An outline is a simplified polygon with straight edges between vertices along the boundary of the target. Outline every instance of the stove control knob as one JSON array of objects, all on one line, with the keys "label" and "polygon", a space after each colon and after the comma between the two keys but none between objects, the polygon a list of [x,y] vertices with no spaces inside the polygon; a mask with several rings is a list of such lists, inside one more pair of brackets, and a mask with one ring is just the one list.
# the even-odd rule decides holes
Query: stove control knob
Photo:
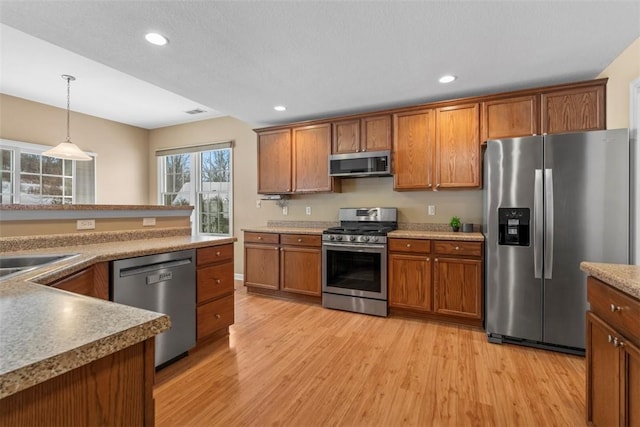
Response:
[{"label": "stove control knob", "polygon": [[349,240],[351,241],[355,241],[356,239],[356,237],[354,236],[349,236]]},{"label": "stove control knob", "polygon": [[339,241],[343,240],[342,239],[342,236],[338,235],[334,237],[336,238],[335,239]]},{"label": "stove control knob", "polygon": [[329,237],[330,242],[331,241],[335,240],[335,236],[331,235]]},{"label": "stove control knob", "polygon": [[361,239],[365,242],[368,242],[370,240],[368,236],[365,236]]},{"label": "stove control knob", "polygon": [[376,242],[378,241],[378,237],[377,236],[373,236],[372,238],[371,236],[371,242]]}]

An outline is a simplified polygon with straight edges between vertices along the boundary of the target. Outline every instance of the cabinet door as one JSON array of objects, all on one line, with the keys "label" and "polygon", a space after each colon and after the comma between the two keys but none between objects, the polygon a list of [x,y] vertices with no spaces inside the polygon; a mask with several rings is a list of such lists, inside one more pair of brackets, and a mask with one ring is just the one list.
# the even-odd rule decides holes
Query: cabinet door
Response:
[{"label": "cabinet door", "polygon": [[552,133],[573,132],[605,129],[605,85],[592,86],[558,91],[542,94],[541,102],[542,110],[542,133]]},{"label": "cabinet door", "polygon": [[332,141],[332,154],[353,153],[359,151],[360,135],[360,120],[356,119],[355,120],[351,120],[332,123],[332,132],[333,136]]},{"label": "cabinet door", "polygon": [[434,261],[434,311],[437,313],[477,319],[481,319],[482,315],[482,260],[476,260],[438,257]]},{"label": "cabinet door", "polygon": [[279,289],[279,250],[278,246],[251,244],[244,244],[244,262],[245,260],[244,273],[245,285],[266,288],[275,290]]},{"label": "cabinet door", "polygon": [[431,295],[432,291],[431,282],[431,262],[429,257],[418,255],[399,254],[391,253],[389,257],[388,299],[389,307],[405,308],[427,312],[431,310]]},{"label": "cabinet door", "polygon": [[284,193],[291,192],[292,186],[291,155],[291,132],[289,129],[265,132],[258,134],[258,193],[263,194]]},{"label": "cabinet door", "polygon": [[281,276],[282,290],[302,294],[317,296],[321,296],[321,249],[315,248],[287,247],[281,248]]},{"label": "cabinet door", "polygon": [[630,426],[640,426],[640,349],[627,341],[624,346],[625,352],[625,395],[624,402],[626,419],[622,424]]},{"label": "cabinet door", "polygon": [[538,114],[537,97],[534,95],[482,102],[482,134],[481,141],[485,141],[493,139],[509,138],[533,135],[538,133]]},{"label": "cabinet door", "polygon": [[620,408],[620,379],[621,371],[619,350],[610,343],[609,337],[616,336],[616,332],[593,313],[588,312],[586,317],[587,367],[587,417],[589,422],[596,426],[616,426],[621,425]]},{"label": "cabinet door", "polygon": [[394,184],[394,190],[431,189],[433,184],[432,178],[433,174],[432,168],[435,127],[435,112],[430,109],[394,114],[393,164]]},{"label": "cabinet door", "polygon": [[332,187],[328,167],[328,159],[331,149],[331,128],[329,123],[325,124],[302,127],[293,129],[293,169],[294,182],[293,189],[294,192],[312,192],[331,191]]},{"label": "cabinet door", "polygon": [[360,147],[361,151],[370,151],[391,150],[391,115],[383,115],[379,116],[366,117],[361,119],[362,130],[361,145]]},{"label": "cabinet door", "polygon": [[479,104],[475,103],[466,105],[438,108],[436,112],[435,184],[436,188],[475,188],[480,186],[480,159],[479,126]]},{"label": "cabinet door", "polygon": [[51,284],[50,286],[56,288],[83,295],[102,299],[109,300],[109,274],[108,263],[102,262],[94,265],[65,278]]}]

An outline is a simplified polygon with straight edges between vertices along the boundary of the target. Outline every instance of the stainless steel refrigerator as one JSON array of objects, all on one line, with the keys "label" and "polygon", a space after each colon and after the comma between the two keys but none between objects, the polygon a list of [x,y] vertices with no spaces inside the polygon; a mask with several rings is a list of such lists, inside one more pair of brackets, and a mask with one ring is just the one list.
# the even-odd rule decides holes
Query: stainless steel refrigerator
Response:
[{"label": "stainless steel refrigerator", "polygon": [[628,128],[604,131],[538,136],[488,141],[484,159],[484,218],[483,230],[485,237],[485,307],[486,331],[490,342],[510,342],[575,353],[583,353],[585,346],[586,276],[579,268],[580,262],[585,261],[628,264],[630,241],[630,153]]}]

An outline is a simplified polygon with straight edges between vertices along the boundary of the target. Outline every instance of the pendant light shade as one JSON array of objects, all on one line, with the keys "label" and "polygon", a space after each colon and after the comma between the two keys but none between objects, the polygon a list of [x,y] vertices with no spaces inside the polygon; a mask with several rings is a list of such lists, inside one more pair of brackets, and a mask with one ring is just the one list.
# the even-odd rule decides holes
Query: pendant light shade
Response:
[{"label": "pendant light shade", "polygon": [[69,160],[87,161],[93,159],[85,153],[76,145],[70,140],[69,126],[70,120],[70,82],[75,80],[75,77],[68,75],[62,75],[62,78],[67,81],[67,135],[66,140],[55,147],[42,153],[44,155],[51,157]]}]

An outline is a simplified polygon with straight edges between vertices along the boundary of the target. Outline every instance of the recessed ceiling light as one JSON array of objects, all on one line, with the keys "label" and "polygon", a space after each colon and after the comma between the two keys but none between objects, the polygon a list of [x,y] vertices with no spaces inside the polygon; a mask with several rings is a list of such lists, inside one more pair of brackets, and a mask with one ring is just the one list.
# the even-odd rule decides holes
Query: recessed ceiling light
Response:
[{"label": "recessed ceiling light", "polygon": [[162,35],[157,33],[146,33],[145,38],[149,43],[160,46],[166,45],[168,43],[168,39]]},{"label": "recessed ceiling light", "polygon": [[286,111],[286,107],[282,105],[278,105],[274,107],[274,110],[279,111],[279,112]]},{"label": "recessed ceiling light", "polygon": [[449,83],[454,81],[458,77],[451,75],[443,75],[439,80],[440,83]]}]

